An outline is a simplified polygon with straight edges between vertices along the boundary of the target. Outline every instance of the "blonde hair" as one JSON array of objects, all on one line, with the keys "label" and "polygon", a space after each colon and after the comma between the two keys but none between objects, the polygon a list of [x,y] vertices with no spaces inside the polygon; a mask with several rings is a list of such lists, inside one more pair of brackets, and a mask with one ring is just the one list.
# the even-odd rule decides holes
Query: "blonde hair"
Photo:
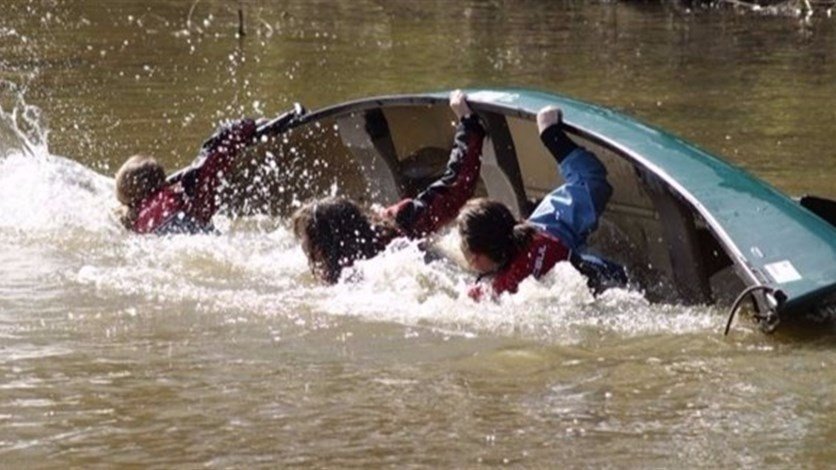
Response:
[{"label": "blonde hair", "polygon": [[125,207],[120,219],[127,228],[131,227],[137,216],[137,207],[140,202],[160,188],[165,184],[165,170],[153,157],[142,155],[136,155],[131,157],[120,167],[115,176],[116,197]]}]

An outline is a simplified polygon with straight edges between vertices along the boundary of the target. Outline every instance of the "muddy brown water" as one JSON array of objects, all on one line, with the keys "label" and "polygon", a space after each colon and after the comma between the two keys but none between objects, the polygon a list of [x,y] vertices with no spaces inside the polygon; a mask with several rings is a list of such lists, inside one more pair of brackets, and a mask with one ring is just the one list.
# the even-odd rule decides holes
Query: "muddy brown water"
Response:
[{"label": "muddy brown water", "polygon": [[[236,37],[238,2],[216,0],[127,2],[5,0],[0,25],[0,142],[8,155],[0,158],[0,462],[2,467],[330,467],[577,467],[828,468],[836,462],[834,325],[764,335],[743,319],[723,338],[724,309],[647,304],[637,293],[615,292],[593,300],[574,271],[563,269],[495,305],[475,305],[457,294],[471,277],[443,261],[426,265],[419,249],[409,245],[360,266],[360,280],[328,288],[314,283],[283,219],[219,220],[222,235],[157,239],[127,235],[114,224],[111,175],[127,154],[151,152],[173,169],[188,163],[219,120],[238,115],[275,115],[297,100],[312,109],[364,96],[470,87],[518,86],[559,92],[612,107],[669,130],[732,161],[788,193],[836,197],[836,153],[832,146],[836,104],[836,21],[814,17],[812,22],[711,12],[684,13],[649,4],[564,2],[331,1],[244,2],[246,37]],[[13,152],[23,139],[34,149],[28,156]]]}]

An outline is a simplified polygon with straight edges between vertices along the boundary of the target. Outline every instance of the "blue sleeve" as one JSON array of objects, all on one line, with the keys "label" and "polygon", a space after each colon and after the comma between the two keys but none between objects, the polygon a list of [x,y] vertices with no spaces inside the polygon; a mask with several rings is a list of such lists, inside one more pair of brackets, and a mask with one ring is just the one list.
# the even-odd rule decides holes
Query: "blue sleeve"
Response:
[{"label": "blue sleeve", "polygon": [[589,235],[597,228],[599,219],[612,193],[612,188],[606,180],[606,169],[594,154],[578,146],[562,159],[559,167],[565,183],[547,195],[535,209],[528,221],[560,239],[572,250],[582,249]]}]

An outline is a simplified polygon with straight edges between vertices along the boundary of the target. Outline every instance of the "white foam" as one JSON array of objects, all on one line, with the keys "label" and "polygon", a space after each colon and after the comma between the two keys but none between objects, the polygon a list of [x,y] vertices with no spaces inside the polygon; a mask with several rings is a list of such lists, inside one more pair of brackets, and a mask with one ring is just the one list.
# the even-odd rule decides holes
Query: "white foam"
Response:
[{"label": "white foam", "polygon": [[[638,293],[615,289],[593,299],[582,277],[567,263],[560,263],[541,280],[525,280],[516,295],[504,295],[496,301],[473,302],[465,293],[475,276],[464,269],[455,234],[441,237],[433,250],[449,256],[427,263],[425,254],[415,242],[398,241],[376,258],[359,262],[334,286],[323,286],[310,275],[305,257],[283,221],[269,219],[234,222],[222,217],[215,219],[221,235],[156,237],[130,234],[119,226],[114,215],[113,180],[71,160],[50,154],[45,143],[19,129],[19,116],[0,111],[1,123],[15,127],[1,135],[12,135],[0,160],[0,250],[25,250],[61,258],[59,278],[66,292],[93,290],[103,305],[112,305],[117,313],[141,303],[175,311],[183,304],[238,320],[259,316],[282,315],[304,323],[306,314],[341,316],[434,328],[464,335],[511,335],[553,342],[575,343],[591,334],[633,336],[667,332],[684,333],[716,329],[718,317],[708,309],[651,305]],[[30,110],[27,124],[45,139],[46,133],[37,121],[38,113]],[[30,277],[35,284],[40,273],[32,272]],[[32,269],[21,263],[20,270]]]},{"label": "white foam", "polygon": [[234,232],[221,235],[153,237],[122,234],[76,270],[66,275],[69,282],[93,288],[104,298],[136,297],[152,304],[173,305],[187,303],[203,310],[227,315],[260,316],[280,315],[299,319],[305,312],[330,316],[347,316],[369,321],[392,322],[409,326],[418,326],[465,335],[516,336],[550,342],[577,343],[589,335],[615,335],[629,337],[663,333],[690,333],[717,329],[719,317],[709,309],[651,305],[639,293],[613,289],[594,299],[586,287],[584,278],[567,263],[561,263],[541,280],[525,280],[516,295],[504,295],[496,301],[473,302],[465,293],[474,276],[447,260],[425,261],[425,254],[415,243],[397,242],[378,257],[360,262],[345,272],[337,285],[329,286],[317,282],[309,273],[306,260],[287,229],[282,227],[270,232]]},{"label": "white foam", "polygon": [[115,208],[112,180],[97,173],[71,160],[49,155],[29,155],[17,152],[0,159],[0,228],[12,228],[27,232],[64,230],[70,228],[85,228],[92,231],[106,230],[114,225],[112,213]]}]

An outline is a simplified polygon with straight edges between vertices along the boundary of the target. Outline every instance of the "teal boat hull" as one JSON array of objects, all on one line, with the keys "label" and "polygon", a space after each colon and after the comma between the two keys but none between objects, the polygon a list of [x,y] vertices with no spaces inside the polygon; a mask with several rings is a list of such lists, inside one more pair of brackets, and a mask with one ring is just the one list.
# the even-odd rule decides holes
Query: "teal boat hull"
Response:
[{"label": "teal boat hull", "polygon": [[[805,312],[832,309],[836,301],[836,227],[758,178],[687,141],[616,111],[556,94],[520,89],[485,90],[467,89],[471,105],[486,121],[489,133],[485,146],[481,193],[507,203],[521,217],[525,217],[539,198],[562,182],[555,165],[539,141],[534,120],[538,110],[550,104],[561,108],[570,137],[597,153],[606,165],[615,191],[598,233],[590,242],[592,249],[626,264],[649,297],[671,302],[728,304],[739,291],[755,286],[763,287],[754,293],[758,310],[770,313],[769,323]],[[255,192],[236,191],[238,210],[260,206],[270,212],[281,213],[304,198],[320,196],[335,189],[368,202],[389,203],[413,193],[441,170],[452,138],[454,118],[447,105],[449,91],[421,94],[376,97],[339,104],[306,114],[280,142],[269,142],[259,158],[282,160],[271,164],[277,170],[263,176],[268,183]],[[288,161],[293,161],[298,173],[281,174]],[[304,186],[293,175],[301,174],[306,167]],[[285,193],[292,189],[295,199],[289,200]]]}]

